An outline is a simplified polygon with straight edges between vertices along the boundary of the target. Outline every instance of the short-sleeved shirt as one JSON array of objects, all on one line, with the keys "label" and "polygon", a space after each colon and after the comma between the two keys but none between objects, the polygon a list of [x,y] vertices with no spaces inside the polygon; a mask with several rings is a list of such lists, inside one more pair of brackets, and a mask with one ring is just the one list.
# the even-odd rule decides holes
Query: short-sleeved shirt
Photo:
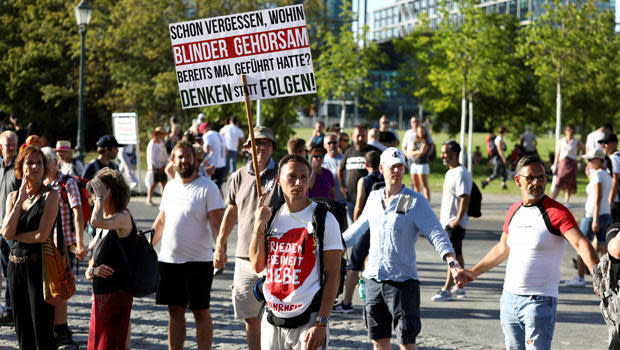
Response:
[{"label": "short-sleeved shirt", "polygon": [[159,209],[165,213],[165,223],[161,240],[161,246],[159,254],[159,261],[167,263],[208,262],[213,260],[213,235],[208,215],[211,211],[224,208],[224,203],[219,188],[212,180],[199,176],[191,182],[184,185],[178,177],[169,182],[164,189]]},{"label": "short-sleeved shirt", "polygon": [[335,186],[336,200],[339,202],[344,203],[345,199],[343,195],[340,190],[340,185],[337,176],[338,169],[342,160],[344,156],[341,152],[337,157],[332,158],[329,154],[326,154],[323,163],[323,167],[331,171],[335,181]]},{"label": "short-sleeved shirt", "polygon": [[[440,213],[440,221],[443,227],[447,227],[448,223],[455,219],[458,215],[459,206],[462,195],[471,195],[472,181],[471,176],[467,170],[462,164],[452,169],[450,169],[446,172],[443,186],[443,190]],[[468,222],[467,210],[458,224],[465,229]]]},{"label": "short-sleeved shirt", "polygon": [[[251,162],[247,165],[237,170],[231,177],[229,184],[229,190],[226,203],[237,207],[238,222],[237,233],[236,257],[240,257],[245,258],[249,257],[249,248],[252,237],[254,222],[254,215],[258,201],[258,196],[256,186],[256,179]],[[276,183],[277,171],[277,164],[271,159],[266,169],[260,175],[261,186],[263,193],[268,193],[264,203],[268,206],[272,206],[282,198],[280,187]]]},{"label": "short-sleeved shirt", "polygon": [[606,170],[600,169],[596,170],[591,170],[589,175],[590,179],[586,189],[587,197],[585,205],[585,217],[593,217],[595,201],[595,186],[597,183],[601,183],[601,198],[599,211],[599,215],[610,214],[611,212],[610,206],[608,200],[612,185],[612,178]]},{"label": "short-sleeved shirt", "polygon": [[112,169],[115,170],[119,170],[118,166],[115,162],[111,160],[107,165],[102,162],[97,158],[95,158],[95,159],[87,164],[84,170],[82,177],[87,178],[85,179],[91,180],[95,176],[98,171],[102,169],[107,167]]},{"label": "short-sleeved shirt", "polygon": [[[610,156],[609,157],[611,162],[612,178],[612,182],[613,180],[613,174],[618,174],[619,177],[620,175],[620,152],[616,151]],[[614,198],[615,203],[616,202],[620,201],[620,198],[617,193]],[[613,186],[613,181],[612,184]],[[609,197],[604,197],[607,198]]]},{"label": "short-sleeved shirt", "polygon": [[521,201],[512,205],[507,214],[503,230],[507,237],[507,243],[510,250],[506,270],[504,289],[514,294],[521,295],[541,295],[557,297],[560,278],[560,266],[566,243],[564,236],[566,232],[577,225],[572,213],[566,207],[545,195],[538,203],[525,207]]},{"label": "short-sleeved shirt", "polygon": [[228,124],[223,127],[220,132],[223,136],[227,149],[234,152],[238,151],[239,140],[244,138],[244,133],[240,128],[235,125]]},{"label": "short-sleeved shirt", "polygon": [[335,186],[335,181],[332,173],[327,169],[323,168],[321,172],[316,176],[314,184],[312,188],[308,193],[310,198],[322,197],[323,198],[331,198],[330,195],[331,189]]},{"label": "short-sleeved shirt", "polygon": [[380,152],[378,149],[370,145],[366,145],[363,149],[357,150],[355,146],[349,147],[345,152],[342,160],[340,166],[344,171],[344,183],[347,188],[347,201],[355,203],[357,196],[357,183],[360,178],[368,174],[365,164],[365,154],[373,150]]},{"label": "short-sleeved shirt", "polygon": [[211,157],[213,165],[217,168],[221,168],[226,166],[226,151],[223,137],[217,132],[210,129],[203,137],[203,141],[205,146],[209,146],[211,149]]},{"label": "short-sleeved shirt", "polygon": [[[73,219],[72,208],[79,207],[81,212],[81,197],[76,180],[69,176],[65,183],[65,187],[67,194],[67,200],[63,199],[61,188],[61,185],[63,178],[68,175],[65,175],[58,171],[57,177],[51,182],[52,187],[59,192],[59,208],[61,216],[62,230],[67,248],[68,247],[76,243],[76,232]],[[57,246],[58,245],[57,232],[57,227],[54,225],[54,240]],[[83,222],[87,222],[90,218],[85,218]]]},{"label": "short-sleeved shirt", "polygon": [[[264,295],[268,306],[276,316],[288,318],[297,316],[302,313],[310,306],[315,295],[320,289],[319,252],[318,242],[315,241],[313,223],[313,212],[316,207],[315,202],[298,212],[291,213],[285,203],[275,215],[269,233],[267,248],[267,273],[264,285]],[[336,250],[343,250],[340,230],[337,219],[328,211],[325,220],[325,227],[323,241],[323,251]]]}]

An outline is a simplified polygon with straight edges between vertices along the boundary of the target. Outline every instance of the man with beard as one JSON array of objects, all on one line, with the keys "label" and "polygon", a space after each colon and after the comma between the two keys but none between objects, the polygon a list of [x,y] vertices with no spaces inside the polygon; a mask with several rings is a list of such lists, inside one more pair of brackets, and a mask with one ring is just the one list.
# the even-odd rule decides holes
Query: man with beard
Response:
[{"label": "man with beard", "polygon": [[353,223],[353,213],[357,196],[357,185],[359,178],[367,175],[365,154],[373,150],[381,153],[381,151],[367,143],[367,128],[362,125],[356,125],[352,133],[353,143],[353,147],[350,147],[345,151],[338,170],[338,180],[342,194],[344,195],[347,201],[347,206],[349,223]]},{"label": "man with beard", "polygon": [[194,150],[191,144],[180,142],[172,149],[172,160],[175,170],[178,174],[164,189],[160,206],[160,211],[153,225],[155,233],[153,239],[154,247],[161,240],[159,256],[159,265],[160,281],[156,295],[156,304],[167,305],[169,314],[168,341],[169,349],[182,349],[186,334],[185,312],[188,307],[194,315],[196,326],[196,341],[199,349],[211,348],[213,330],[211,317],[209,309],[211,288],[213,275],[213,241],[217,236],[222,219],[224,204],[219,188],[213,181],[197,174]]},{"label": "man with beard", "polygon": [[518,162],[514,178],[517,185],[521,190],[522,200],[512,205],[508,212],[500,241],[470,270],[464,272],[468,280],[472,280],[508,259],[502,297],[500,301],[500,319],[505,338],[506,348],[514,349],[532,348],[539,349],[550,349],[555,323],[561,260],[567,240],[582,258],[590,271],[598,261],[598,256],[589,242],[580,230],[571,212],[564,206],[544,194],[547,178],[543,162],[536,156],[526,156]]},{"label": "man with beard", "polygon": [[[254,215],[259,200],[256,185],[256,179],[253,162],[249,162],[247,166],[238,169],[230,178],[227,205],[216,246],[214,264],[217,269],[223,269],[227,260],[226,251],[228,237],[237,223],[238,225],[233,288],[232,295],[235,318],[244,320],[246,328],[246,338],[249,350],[260,350],[261,330],[260,320],[257,318],[261,305],[254,296],[253,288],[260,276],[251,267],[249,259],[250,243],[253,237]],[[256,154],[262,191],[266,195],[264,203],[269,207],[282,199],[281,188],[275,184],[278,171],[278,166],[271,157],[277,146],[272,130],[262,126],[258,126],[253,129],[256,146]],[[250,139],[244,145],[249,151]]]}]

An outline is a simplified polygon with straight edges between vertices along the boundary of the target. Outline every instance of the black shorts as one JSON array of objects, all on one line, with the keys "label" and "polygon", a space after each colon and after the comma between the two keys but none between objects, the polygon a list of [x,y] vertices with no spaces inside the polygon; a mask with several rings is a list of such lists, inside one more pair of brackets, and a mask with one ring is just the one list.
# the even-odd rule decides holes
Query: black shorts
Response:
[{"label": "black shorts", "polygon": [[445,228],[445,230],[448,234],[451,243],[455,252],[455,256],[462,256],[462,243],[465,236],[465,229],[458,224],[455,228],[451,228],[448,224]]},{"label": "black shorts", "polygon": [[420,286],[419,281],[411,279],[403,282],[384,281],[380,282],[370,279],[366,280],[366,303],[364,307],[364,317],[368,331],[368,335],[371,340],[375,340],[387,338],[391,338],[391,334],[392,326],[394,328],[399,344],[415,344],[417,336],[421,330],[420,311]]},{"label": "black shorts", "polygon": [[216,183],[217,186],[221,189],[222,184],[225,182],[227,174],[227,167],[223,167],[219,168],[215,168],[214,172],[211,176],[212,181]]},{"label": "black shorts", "polygon": [[368,255],[369,251],[370,239],[370,230],[365,231],[352,247],[351,250],[351,256],[349,260],[348,266],[348,270],[359,271],[363,271],[364,264],[365,260]]},{"label": "black shorts", "polygon": [[167,175],[165,172],[163,166],[162,168],[156,169],[156,170],[153,175],[154,177],[154,183],[163,182],[167,182]]},{"label": "black shorts", "polygon": [[192,310],[209,309],[210,303],[210,298],[213,276],[213,262],[190,262],[178,264],[159,262],[158,267],[160,276],[160,280],[156,295],[156,304],[163,305],[178,305]]}]

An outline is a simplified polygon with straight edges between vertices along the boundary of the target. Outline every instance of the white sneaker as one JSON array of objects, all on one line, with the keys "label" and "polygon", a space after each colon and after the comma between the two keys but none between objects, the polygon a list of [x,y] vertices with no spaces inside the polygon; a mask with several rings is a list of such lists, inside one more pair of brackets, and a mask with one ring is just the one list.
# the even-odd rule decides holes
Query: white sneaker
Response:
[{"label": "white sneaker", "polygon": [[568,281],[565,281],[565,286],[574,287],[585,287],[586,283],[584,278],[578,276]]},{"label": "white sneaker", "polygon": [[456,286],[454,286],[451,290],[451,294],[457,299],[462,299],[467,297],[466,293],[464,288],[460,288]]},{"label": "white sneaker", "polygon": [[440,289],[437,294],[434,295],[431,299],[434,301],[449,301],[453,300],[452,294],[450,291],[442,289]]}]

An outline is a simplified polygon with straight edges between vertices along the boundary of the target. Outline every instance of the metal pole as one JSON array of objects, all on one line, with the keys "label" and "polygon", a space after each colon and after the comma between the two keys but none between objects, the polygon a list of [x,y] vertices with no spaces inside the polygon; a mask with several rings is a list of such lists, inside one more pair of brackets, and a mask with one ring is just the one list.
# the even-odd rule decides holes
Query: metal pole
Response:
[{"label": "metal pole", "polygon": [[77,152],[78,150],[77,158],[83,162],[84,158],[84,153],[85,149],[84,142],[84,110],[83,105],[84,83],[84,46],[85,48],[84,40],[86,32],[86,26],[81,24],[80,29],[81,48],[80,57],[79,84],[78,111],[78,120],[77,143]]},{"label": "metal pole", "polygon": [[257,100],[257,117],[256,126],[261,126],[261,118],[262,106],[262,102],[259,98],[259,100]]}]

